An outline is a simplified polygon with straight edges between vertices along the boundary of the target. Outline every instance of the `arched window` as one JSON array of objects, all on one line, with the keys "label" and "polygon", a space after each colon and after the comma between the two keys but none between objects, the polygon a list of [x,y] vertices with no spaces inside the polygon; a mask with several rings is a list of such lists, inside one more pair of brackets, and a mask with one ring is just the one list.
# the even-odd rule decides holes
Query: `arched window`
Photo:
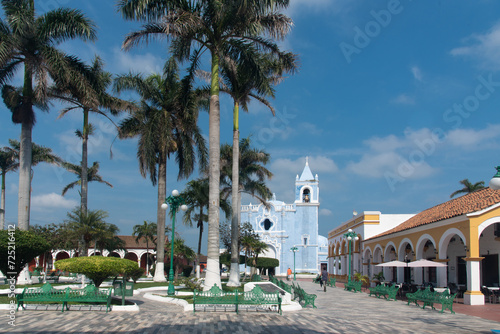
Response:
[{"label": "arched window", "polygon": [[303,194],[303,202],[305,203],[309,203],[310,201],[310,190],[308,189],[304,189]]}]

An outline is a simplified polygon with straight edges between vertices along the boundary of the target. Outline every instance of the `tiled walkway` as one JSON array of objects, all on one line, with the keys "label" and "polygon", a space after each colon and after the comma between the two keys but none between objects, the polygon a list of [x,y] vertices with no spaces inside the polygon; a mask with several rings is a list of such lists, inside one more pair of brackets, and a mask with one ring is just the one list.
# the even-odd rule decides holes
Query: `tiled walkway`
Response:
[{"label": "tiled walkway", "polygon": [[282,333],[286,334],[301,333],[491,333],[490,329],[500,329],[500,312],[497,321],[489,320],[461,313],[453,314],[448,313],[442,314],[435,310],[427,309],[423,310],[415,306],[408,306],[402,301],[387,301],[368,296],[366,293],[351,293],[339,288],[328,288],[327,293],[323,292],[317,284],[305,281],[299,281],[300,286],[310,293],[318,294],[316,301],[317,309],[309,308],[294,312],[284,312],[282,316],[276,313],[258,312],[235,313],[211,312],[184,312],[181,307],[145,299],[140,296],[132,297],[140,305],[140,312],[130,313],[121,312],[81,311],[58,312],[54,311],[19,311],[16,315],[16,327],[12,327],[7,324],[8,312],[0,310],[0,332],[9,333],[130,333],[173,333],[177,334],[190,333]]}]

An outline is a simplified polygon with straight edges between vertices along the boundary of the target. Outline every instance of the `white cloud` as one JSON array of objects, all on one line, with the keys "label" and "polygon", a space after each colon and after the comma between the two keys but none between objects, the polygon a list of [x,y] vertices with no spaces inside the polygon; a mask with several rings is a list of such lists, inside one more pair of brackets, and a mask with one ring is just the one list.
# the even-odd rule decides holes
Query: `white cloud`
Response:
[{"label": "white cloud", "polygon": [[422,81],[423,77],[422,73],[419,67],[415,66],[413,66],[412,68],[411,66],[411,71],[414,78],[418,81]]},{"label": "white cloud", "polygon": [[428,164],[427,160],[434,152],[423,152],[420,144],[428,140],[434,140],[432,132],[428,129],[413,130],[407,129],[402,137],[391,135],[384,137],[374,137],[364,141],[364,145],[369,149],[363,153],[359,161],[349,163],[346,168],[347,171],[361,176],[375,178],[384,178],[388,174],[395,174],[405,178],[409,178],[416,179],[425,178],[435,173],[437,170]]},{"label": "white cloud", "polygon": [[41,210],[53,208],[62,208],[69,209],[74,207],[78,205],[78,202],[75,200],[67,199],[58,194],[54,193],[39,195],[32,197],[31,202],[32,208],[36,210],[36,209]]},{"label": "white cloud", "polygon": [[469,57],[479,62],[481,67],[496,70],[500,69],[500,59],[497,54],[500,54],[500,23],[496,23],[489,31],[484,34],[474,34],[464,39],[464,44],[468,44],[470,45],[455,48],[450,51],[451,55],[458,56]]},{"label": "white cloud", "polygon": [[165,60],[150,53],[140,54],[133,54],[128,52],[124,52],[118,48],[115,48],[113,51],[115,61],[114,62],[118,73],[126,73],[130,72],[147,74],[156,73],[162,73]]},{"label": "white cloud", "polygon": [[333,212],[331,210],[327,209],[320,209],[319,214],[321,216],[332,216],[333,214]]},{"label": "white cloud", "polygon": [[403,93],[399,95],[390,101],[391,103],[398,104],[411,105],[415,104],[415,102],[414,98],[409,96],[409,95]]},{"label": "white cloud", "polygon": [[488,147],[491,147],[491,145],[498,146],[494,141],[500,137],[500,125],[490,125],[485,128],[481,130],[467,129],[457,129],[453,130],[448,133],[446,138],[446,142],[455,147],[459,147],[461,149],[475,150]]}]

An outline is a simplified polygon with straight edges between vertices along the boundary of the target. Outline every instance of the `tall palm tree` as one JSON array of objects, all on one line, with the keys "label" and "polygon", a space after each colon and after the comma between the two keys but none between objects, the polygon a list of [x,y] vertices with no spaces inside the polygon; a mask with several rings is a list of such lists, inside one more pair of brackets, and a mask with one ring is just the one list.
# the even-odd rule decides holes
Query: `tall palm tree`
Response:
[{"label": "tall palm tree", "polygon": [[6,186],[6,173],[14,170],[18,165],[15,160],[13,152],[4,148],[0,148],[0,162],[1,184],[1,195],[0,218],[0,223],[1,229],[5,229],[5,208]]},{"label": "tall palm tree", "polygon": [[[204,222],[208,222],[208,216],[206,212],[208,212],[209,202],[208,194],[209,192],[209,183],[208,178],[202,178],[200,179],[192,180],[188,182],[184,191],[179,195],[185,199],[185,203],[188,208],[183,216],[183,223],[192,227],[194,222],[199,229],[199,236],[196,263],[196,272],[197,278],[199,278],[200,270],[200,261],[202,237],[204,228]],[[223,198],[220,198],[220,206],[226,217],[230,215],[231,211],[231,207],[227,201]]]},{"label": "tall palm tree", "polygon": [[153,243],[156,241],[157,225],[155,222],[144,221],[142,225],[138,224],[133,227],[133,231],[132,235],[136,237],[136,243],[138,243],[140,239],[145,239],[146,243],[146,274],[149,275],[149,263],[150,259],[149,250],[149,240]]},{"label": "tall palm tree", "polygon": [[[241,200],[241,193],[247,193],[264,203],[271,197],[271,191],[265,184],[266,179],[270,179],[273,175],[268,169],[264,167],[269,161],[270,157],[268,153],[262,150],[252,149],[250,137],[242,139],[237,145],[242,150],[234,149],[234,137],[232,146],[227,144],[221,147],[222,175],[224,176],[222,180],[223,187],[222,188],[223,196],[228,197],[231,193],[233,207],[233,211],[231,229],[231,266],[230,277],[228,285],[233,286],[240,286],[239,269],[239,230],[240,222],[239,211]],[[238,169],[234,169],[235,159],[235,150],[237,153],[236,162]],[[235,178],[234,172],[238,174]]]},{"label": "tall palm tree", "polygon": [[[174,265],[175,279],[177,279],[178,275],[181,270],[181,261],[185,260],[188,262],[192,261],[196,254],[193,249],[186,245],[183,239],[177,236],[176,235],[174,242]],[[171,249],[171,241],[168,241],[166,245],[166,249]]]},{"label": "tall palm tree", "polygon": [[290,53],[278,59],[273,59],[271,54],[262,55],[251,48],[246,56],[239,60],[238,62],[228,57],[221,58],[221,75],[223,79],[221,90],[231,96],[234,104],[233,109],[232,179],[232,212],[234,213],[232,217],[231,237],[232,241],[231,248],[231,265],[228,286],[240,286],[239,261],[239,227],[240,223],[239,210],[240,206],[239,185],[239,112],[240,106],[244,111],[248,112],[248,105],[251,99],[254,99],[268,107],[274,116],[276,112],[266,97],[274,97],[274,90],[273,85],[279,83],[284,72],[294,72],[297,67],[295,54]]},{"label": "tall palm tree", "polygon": [[188,71],[193,76],[206,49],[211,53],[211,73],[209,119],[209,220],[207,273],[205,284],[206,290],[215,284],[221,287],[219,267],[219,214],[220,142],[219,61],[226,51],[235,60],[251,46],[277,55],[281,54],[279,47],[272,39],[283,39],[292,27],[292,20],[278,11],[289,5],[289,0],[270,0],[266,1],[256,0],[241,1],[225,0],[202,0],[198,1],[180,0],[175,1],[157,0],[120,0],[118,4],[123,16],[127,19],[147,21],[142,30],[129,34],[124,41],[123,48],[128,49],[144,41],[148,41],[151,37],[172,38],[171,50],[177,59],[190,61],[191,65]]},{"label": "tall palm tree", "polygon": [[[67,191],[82,183],[82,177],[83,173],[82,170],[82,166],[69,163],[70,162],[63,162],[62,165],[65,169],[77,176],[78,180],[70,183],[63,188],[62,193],[63,197]],[[97,182],[102,183],[110,187],[114,187],[112,184],[102,179],[102,177],[98,174],[99,168],[99,164],[96,160],[92,166],[86,170],[86,176],[87,182]],[[79,194],[82,196],[82,193]],[[86,210],[84,211],[81,212],[86,212]]]},{"label": "tall palm tree", "polygon": [[141,175],[146,178],[148,174],[153,185],[158,185],[157,210],[157,261],[154,278],[155,281],[165,281],[164,270],[164,244],[166,212],[160,208],[166,197],[166,181],[167,161],[174,152],[179,169],[178,179],[187,177],[193,172],[197,159],[203,168],[206,164],[206,154],[205,141],[196,123],[198,115],[197,105],[193,93],[184,91],[184,85],[179,79],[177,63],[171,58],[166,64],[163,75],[153,74],[146,78],[138,74],[130,74],[117,77],[114,85],[115,91],[133,90],[137,92],[141,98],[138,108],[127,118],[120,123],[120,138],[139,137],[137,153]]},{"label": "tall palm tree", "polygon": [[[61,43],[70,39],[80,38],[85,41],[95,39],[95,31],[94,24],[79,11],[65,8],[60,8],[47,12],[40,16],[36,16],[34,0],[2,0],[1,3],[6,19],[0,21],[0,85],[2,85],[2,95],[17,104],[7,104],[12,113],[13,122],[21,125],[18,209],[18,228],[28,231],[29,225],[30,199],[31,186],[30,179],[31,166],[32,130],[35,123],[35,114],[33,109],[35,105],[47,111],[47,100],[48,78],[52,78],[56,82],[68,82],[75,80],[85,92],[88,88],[85,81],[74,70],[74,65],[78,62],[76,58],[67,55],[55,48]],[[6,84],[11,79],[24,63],[24,80],[22,92]],[[93,93],[89,92],[90,99]]]},{"label": "tall palm tree", "polygon": [[473,184],[467,179],[465,179],[458,182],[464,186],[465,187],[461,189],[454,192],[450,195],[450,198],[452,198],[456,195],[461,194],[471,193],[482,189],[485,188],[484,183],[484,181],[477,182]]},{"label": "tall palm tree", "polygon": [[88,180],[87,176],[88,162],[88,143],[89,135],[92,134],[92,126],[89,122],[89,114],[92,113],[106,118],[114,124],[109,115],[116,115],[122,111],[131,109],[131,104],[127,102],[110,95],[107,91],[111,86],[112,82],[112,74],[103,70],[104,64],[100,57],[95,56],[91,66],[83,66],[79,68],[80,73],[89,83],[97,98],[97,101],[87,99],[87,92],[81,91],[79,86],[75,84],[57,83],[51,87],[49,93],[50,97],[57,99],[70,105],[60,112],[59,118],[74,110],[81,110],[83,113],[83,130],[76,133],[82,140],[82,150],[81,171],[79,184],[81,188],[80,194],[81,198],[81,207],[82,211],[87,211],[88,195]]}]

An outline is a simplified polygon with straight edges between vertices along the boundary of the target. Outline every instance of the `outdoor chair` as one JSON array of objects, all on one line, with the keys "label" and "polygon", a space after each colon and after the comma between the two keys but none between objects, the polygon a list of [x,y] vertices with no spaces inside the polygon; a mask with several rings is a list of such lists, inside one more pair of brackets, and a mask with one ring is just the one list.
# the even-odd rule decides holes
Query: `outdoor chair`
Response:
[{"label": "outdoor chair", "polygon": [[481,292],[484,294],[485,298],[485,302],[487,299],[489,303],[492,303],[492,301],[494,298],[494,297],[491,291],[485,287],[482,287]]}]

